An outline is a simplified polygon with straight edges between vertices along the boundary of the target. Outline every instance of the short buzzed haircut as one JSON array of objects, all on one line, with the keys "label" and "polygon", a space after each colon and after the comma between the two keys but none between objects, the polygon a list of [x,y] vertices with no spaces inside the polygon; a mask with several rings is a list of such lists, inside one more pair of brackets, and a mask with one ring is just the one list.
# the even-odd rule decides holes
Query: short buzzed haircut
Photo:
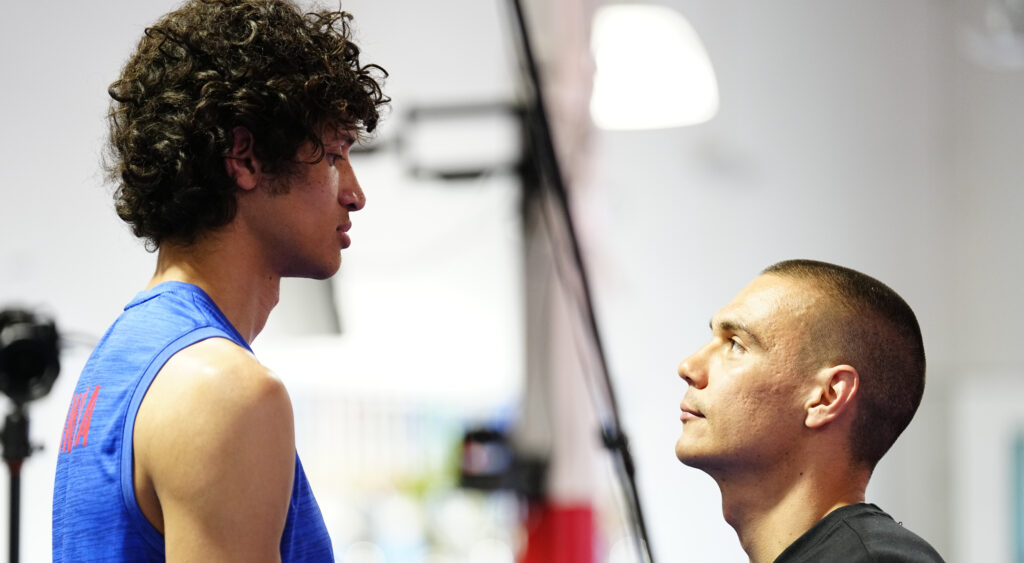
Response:
[{"label": "short buzzed haircut", "polygon": [[828,309],[820,311],[819,334],[808,344],[810,353],[820,355],[822,360],[836,364],[845,363],[854,367],[859,375],[859,399],[850,439],[852,459],[872,469],[910,423],[922,399],[925,382],[926,359],[920,328],[913,310],[895,291],[876,279],[849,268],[813,260],[787,260],[768,267],[762,273],[808,282],[825,296]]}]

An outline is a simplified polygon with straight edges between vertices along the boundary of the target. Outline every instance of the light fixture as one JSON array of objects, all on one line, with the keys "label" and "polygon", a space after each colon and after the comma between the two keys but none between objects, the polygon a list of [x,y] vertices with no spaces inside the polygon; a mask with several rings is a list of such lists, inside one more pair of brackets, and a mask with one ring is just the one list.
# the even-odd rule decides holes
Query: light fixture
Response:
[{"label": "light fixture", "polygon": [[719,105],[718,87],[714,72],[701,40],[684,16],[669,7],[641,3],[608,4],[598,8],[593,19],[591,45],[596,67],[590,107],[591,116],[597,126],[603,129],[620,130],[656,129],[698,124],[710,120],[717,112]]}]

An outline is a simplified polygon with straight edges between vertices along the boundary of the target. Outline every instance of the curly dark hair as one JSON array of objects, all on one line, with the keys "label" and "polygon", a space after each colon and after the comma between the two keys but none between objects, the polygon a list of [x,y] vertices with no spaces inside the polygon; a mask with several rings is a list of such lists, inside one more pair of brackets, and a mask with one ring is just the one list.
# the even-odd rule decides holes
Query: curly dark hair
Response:
[{"label": "curly dark hair", "polygon": [[283,0],[191,0],[150,27],[108,92],[113,99],[109,113],[110,143],[107,161],[108,173],[117,186],[114,196],[117,214],[155,251],[165,240],[190,245],[201,234],[229,223],[236,214],[235,185],[223,163],[232,146],[232,129],[241,125],[255,136],[254,152],[266,172],[288,174],[295,170],[295,156],[304,142],[311,142],[319,160],[325,151],[320,135],[325,127],[340,127],[361,133],[375,130],[382,106],[390,102],[381,89],[387,71],[375,64],[360,65],[358,46],[351,41],[350,14],[339,11],[300,12],[294,4]]}]

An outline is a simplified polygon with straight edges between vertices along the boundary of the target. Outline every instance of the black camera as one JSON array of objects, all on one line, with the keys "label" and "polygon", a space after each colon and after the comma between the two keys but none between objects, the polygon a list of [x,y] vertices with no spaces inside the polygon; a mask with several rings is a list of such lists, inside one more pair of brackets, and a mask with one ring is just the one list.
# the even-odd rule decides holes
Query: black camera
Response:
[{"label": "black camera", "polygon": [[0,312],[0,392],[4,393],[18,406],[42,397],[49,393],[60,370],[59,359],[59,338],[55,324],[51,319],[47,319],[22,309],[7,309]]}]

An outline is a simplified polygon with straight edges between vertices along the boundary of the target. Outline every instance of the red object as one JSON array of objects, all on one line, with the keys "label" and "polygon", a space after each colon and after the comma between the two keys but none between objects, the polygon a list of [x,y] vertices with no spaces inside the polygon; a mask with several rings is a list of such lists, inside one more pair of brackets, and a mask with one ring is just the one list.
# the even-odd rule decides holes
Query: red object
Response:
[{"label": "red object", "polygon": [[594,516],[592,507],[588,505],[568,505],[562,506],[544,501],[531,502],[526,522],[527,542],[520,563],[594,563]]}]

